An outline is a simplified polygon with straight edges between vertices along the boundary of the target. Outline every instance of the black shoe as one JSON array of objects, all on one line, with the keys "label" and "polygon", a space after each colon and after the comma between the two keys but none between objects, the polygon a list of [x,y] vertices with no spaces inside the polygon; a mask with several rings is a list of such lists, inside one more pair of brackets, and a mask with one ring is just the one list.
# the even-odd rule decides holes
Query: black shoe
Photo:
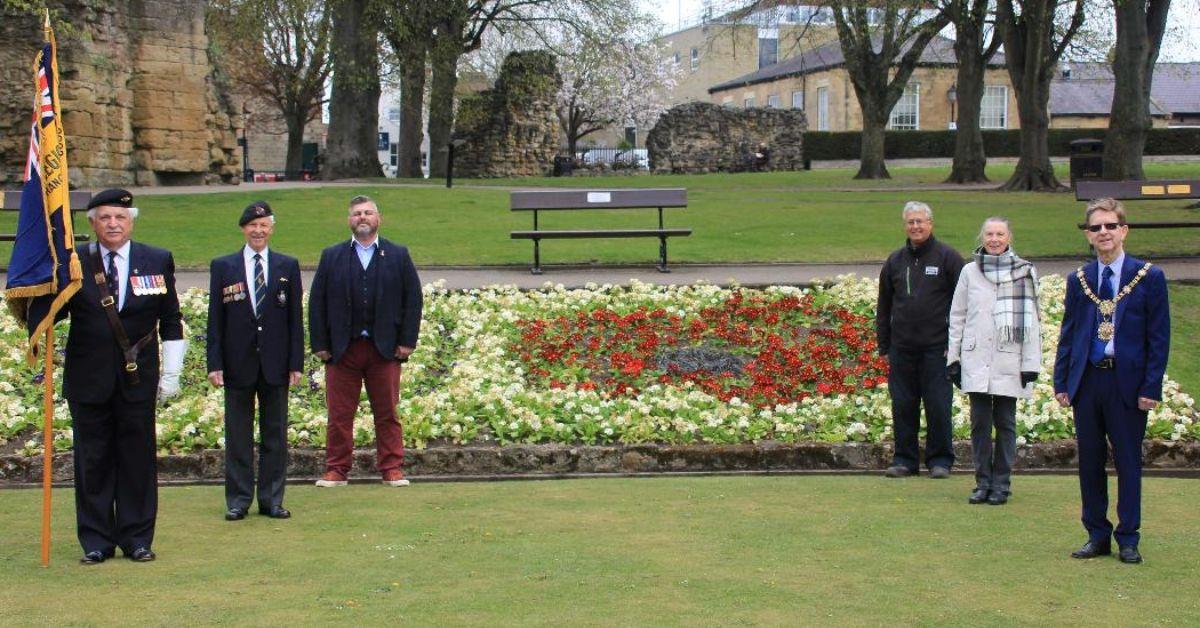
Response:
[{"label": "black shoe", "polygon": [[1123,545],[1119,547],[1119,560],[1124,563],[1133,564],[1138,564],[1144,562],[1138,550],[1137,546],[1131,545]]},{"label": "black shoe", "polygon": [[950,469],[944,466],[933,466],[930,470],[930,477],[934,479],[946,479],[950,478]]},{"label": "black shoe", "polygon": [[144,547],[135,548],[128,556],[132,560],[138,562],[150,562],[156,559],[155,553],[148,548]]},{"label": "black shoe", "polygon": [[225,519],[228,521],[238,521],[244,519],[247,514],[247,509],[243,508],[235,508],[237,507],[228,509],[225,515]]},{"label": "black shoe", "polygon": [[891,465],[885,472],[885,476],[891,478],[896,478],[907,477],[915,474],[917,472],[902,465]]},{"label": "black shoe", "polygon": [[975,505],[988,501],[989,489],[977,488],[972,491],[967,503]]},{"label": "black shoe", "polygon": [[276,519],[287,519],[291,517],[291,512],[281,506],[276,506],[269,509],[260,509],[260,514]]},{"label": "black shoe", "polygon": [[1089,541],[1078,550],[1072,552],[1071,557],[1078,559],[1089,559],[1104,556],[1111,555],[1111,542]]},{"label": "black shoe", "polygon": [[103,563],[108,557],[102,551],[94,551],[86,552],[80,560],[80,564],[85,565],[93,565]]},{"label": "black shoe", "polygon": [[1004,491],[992,491],[989,496],[987,501],[989,505],[1003,505],[1007,503],[1009,494]]}]

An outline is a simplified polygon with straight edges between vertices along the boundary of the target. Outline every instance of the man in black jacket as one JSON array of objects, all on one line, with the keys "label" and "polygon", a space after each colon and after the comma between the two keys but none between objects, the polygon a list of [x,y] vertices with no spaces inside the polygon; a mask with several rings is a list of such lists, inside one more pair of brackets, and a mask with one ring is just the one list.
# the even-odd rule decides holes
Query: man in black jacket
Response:
[{"label": "man in black jacket", "polygon": [[[74,479],[78,537],[84,552],[83,565],[98,564],[114,556],[118,546],[125,556],[139,562],[152,561],[157,502],[155,404],[157,396],[165,398],[179,393],[179,379],[187,342],[183,337],[182,317],[175,288],[174,263],[170,252],[130,240],[138,211],[129,192],[113,188],[94,195],[86,213],[97,240],[80,254],[84,281],[65,309],[71,320],[65,355],[63,391],[71,413],[74,444]],[[161,379],[159,353],[160,339],[163,353]]]},{"label": "man in black jacket", "polygon": [[348,221],[353,238],[323,250],[310,292],[309,319],[311,349],[325,364],[328,420],[325,473],[316,486],[328,487],[345,486],[352,463],[353,428],[360,392],[365,384],[374,419],[377,444],[377,465],[386,486],[406,486],[409,482],[402,473],[403,451],[402,429],[396,413],[401,366],[415,349],[418,338],[423,302],[421,283],[407,249],[377,236],[382,216],[372,198],[357,195],[350,202]]},{"label": "man in black jacket", "polygon": [[247,244],[238,252],[212,260],[210,271],[210,296],[208,313],[207,350],[208,380],[215,386],[225,388],[225,474],[226,520],[244,520],[255,495],[255,479],[252,467],[254,408],[258,401],[260,438],[257,491],[260,514],[279,519],[290,518],[290,512],[282,506],[287,467],[287,389],[300,383],[304,359],[301,274],[297,260],[268,248],[276,218],[266,201],[257,201],[245,208],[239,221]]},{"label": "man in black jacket", "polygon": [[953,295],[964,260],[955,250],[934,238],[932,212],[927,204],[913,201],[906,204],[902,213],[908,239],[906,245],[890,255],[880,273],[876,328],[879,352],[889,359],[888,387],[891,396],[895,444],[893,462],[885,474],[889,477],[903,477],[919,472],[918,436],[922,401],[925,409],[927,425],[925,460],[932,478],[948,478],[954,461],[951,418],[952,392],[945,361],[948,342],[948,317]]}]

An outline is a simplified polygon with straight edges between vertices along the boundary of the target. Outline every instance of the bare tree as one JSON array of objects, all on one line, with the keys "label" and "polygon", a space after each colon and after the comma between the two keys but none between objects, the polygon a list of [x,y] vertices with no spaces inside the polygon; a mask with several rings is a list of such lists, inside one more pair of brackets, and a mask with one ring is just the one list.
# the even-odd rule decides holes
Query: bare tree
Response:
[{"label": "bare tree", "polygon": [[1115,81],[1108,131],[1105,137],[1103,161],[1104,178],[1114,180],[1141,180],[1145,178],[1142,166],[1146,135],[1152,124],[1149,110],[1150,96],[1154,71],[1167,22],[1170,0],[1117,0],[1115,8],[1116,16],[1116,43],[1112,66]]},{"label": "bare tree", "polygon": [[[997,27],[1002,35],[1008,71],[1017,97],[1020,126],[1020,156],[1013,174],[1000,190],[1054,191],[1063,187],[1055,175],[1050,160],[1048,142],[1050,85],[1064,52],[1084,22],[1086,0],[997,0]],[[1060,10],[1069,12],[1060,18]]]},{"label": "bare tree", "polygon": [[330,56],[331,17],[327,5],[319,0],[215,0],[209,7],[207,18],[212,38],[218,50],[222,69],[242,91],[271,104],[282,115],[287,131],[287,147],[285,171],[298,174],[302,168],[304,130],[307,124],[319,116],[324,100],[325,86],[331,71]]},{"label": "bare tree", "polygon": [[333,67],[326,163],[321,175],[327,180],[340,178],[382,176],[382,169],[377,156],[378,104],[381,92],[378,32],[380,22],[379,7],[371,0],[328,0],[332,14],[332,53]]},{"label": "bare tree", "polygon": [[955,29],[954,47],[957,65],[955,89],[958,112],[952,168],[946,183],[971,183],[988,181],[985,173],[986,159],[981,128],[981,105],[985,87],[985,73],[988,64],[999,47],[1002,40],[996,36],[988,37],[991,0],[947,0],[940,8],[949,18]]}]

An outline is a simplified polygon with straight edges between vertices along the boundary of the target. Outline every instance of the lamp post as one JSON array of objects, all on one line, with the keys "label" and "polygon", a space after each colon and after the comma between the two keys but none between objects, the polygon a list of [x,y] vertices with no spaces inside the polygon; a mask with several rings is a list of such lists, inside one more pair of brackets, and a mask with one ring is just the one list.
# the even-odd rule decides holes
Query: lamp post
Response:
[{"label": "lamp post", "polygon": [[447,145],[446,149],[448,153],[447,158],[446,181],[446,187],[451,189],[452,185],[454,156],[455,149],[466,144],[466,140],[460,139],[452,139]]},{"label": "lamp post", "polygon": [[950,118],[948,128],[951,130],[956,130],[957,126],[956,121],[956,111],[955,111],[957,99],[957,93],[956,84],[952,84],[947,91],[947,96],[950,106]]},{"label": "lamp post", "polygon": [[249,124],[250,114],[248,106],[244,101],[242,106],[243,118],[243,122],[242,137],[238,139],[238,144],[242,149],[242,158],[243,162],[242,175],[243,182],[251,182],[253,178],[253,174],[249,167],[248,158],[248,150],[247,129]]}]

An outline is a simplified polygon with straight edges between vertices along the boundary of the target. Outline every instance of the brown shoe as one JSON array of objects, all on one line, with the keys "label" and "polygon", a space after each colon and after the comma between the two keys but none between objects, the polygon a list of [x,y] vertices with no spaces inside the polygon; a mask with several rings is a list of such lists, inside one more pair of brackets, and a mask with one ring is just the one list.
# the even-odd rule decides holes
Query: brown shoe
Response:
[{"label": "brown shoe", "polygon": [[402,472],[398,469],[383,471],[382,478],[382,483],[389,486],[398,487],[408,486],[410,484],[409,480],[405,478]]},{"label": "brown shoe", "polygon": [[346,476],[336,471],[328,471],[314,484],[318,487],[326,488],[335,487],[346,486],[348,483]]}]

